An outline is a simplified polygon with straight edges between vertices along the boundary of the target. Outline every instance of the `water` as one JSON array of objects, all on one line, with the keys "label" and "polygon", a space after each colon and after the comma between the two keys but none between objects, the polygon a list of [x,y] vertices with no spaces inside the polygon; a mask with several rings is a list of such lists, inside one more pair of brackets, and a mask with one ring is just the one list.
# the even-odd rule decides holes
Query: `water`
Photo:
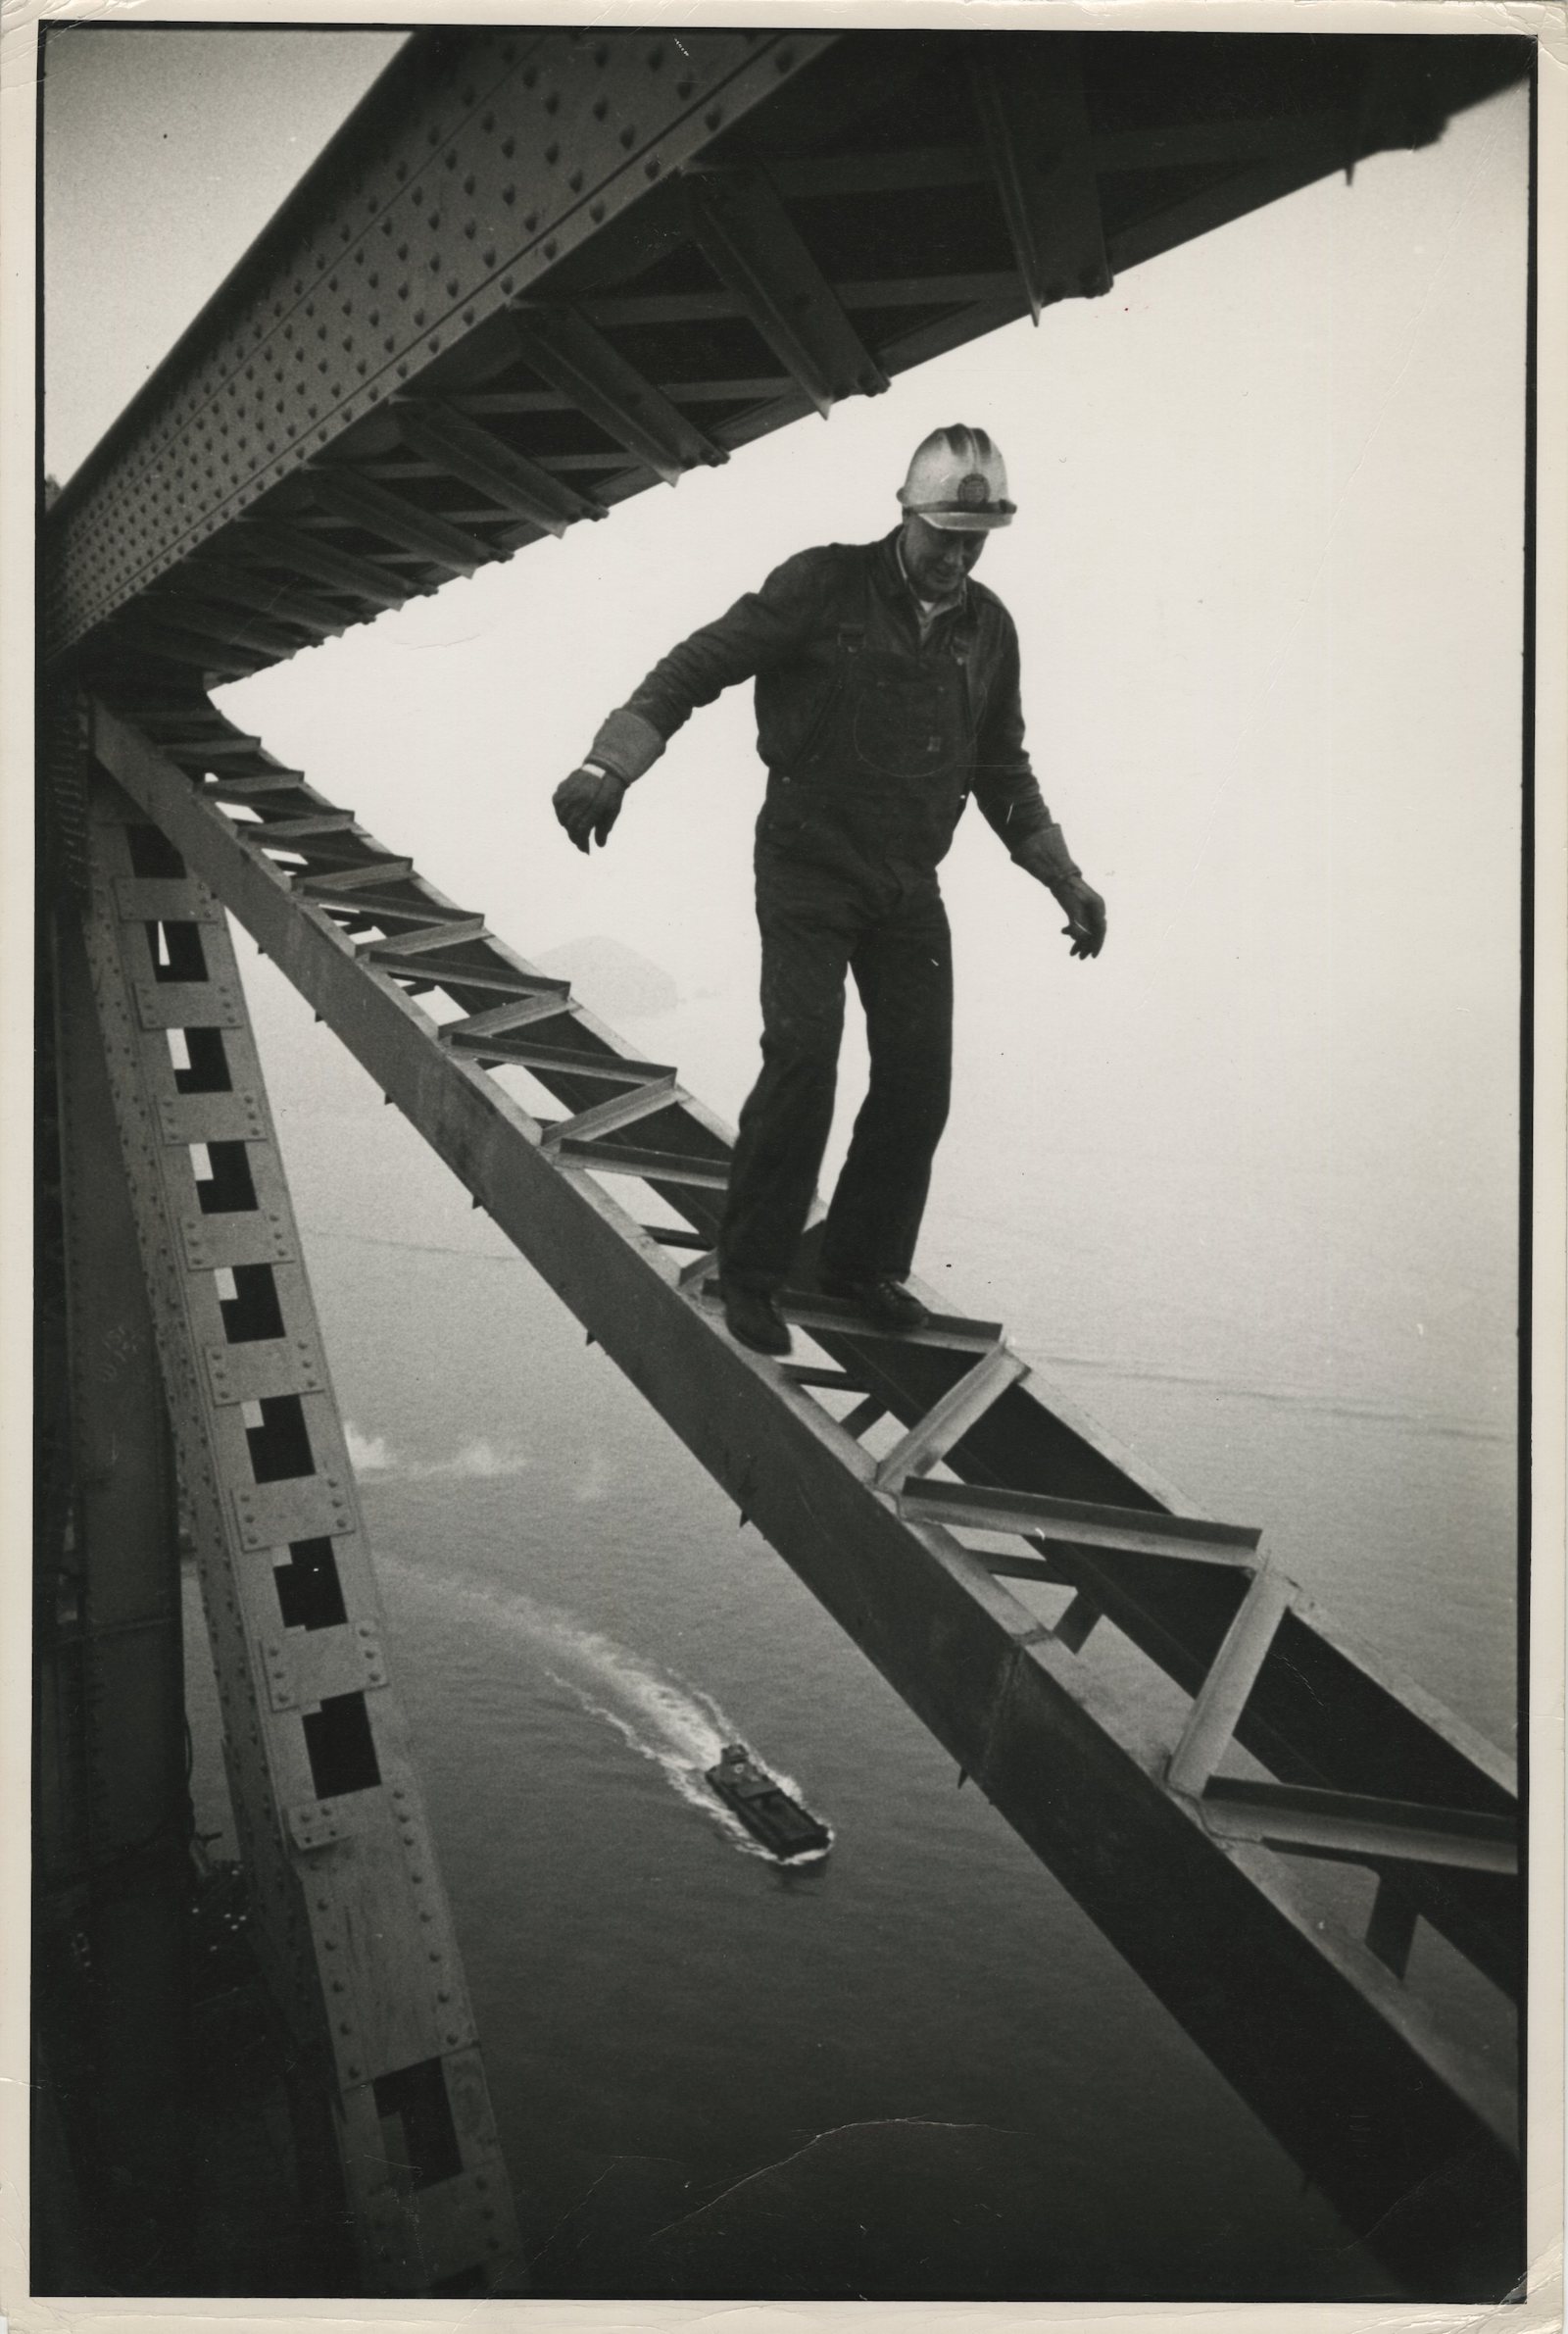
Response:
[{"label": "water", "polygon": [[[247,950],[245,960],[335,1379],[354,1448],[391,1641],[541,2292],[573,2296],[1373,2297],[1389,2280],[1057,1886],[702,1471],[404,1124]],[[1083,1156],[994,1108],[985,1126],[956,1124],[933,1204],[928,1253],[965,1310],[1005,1314],[1040,1372],[1220,1515],[1263,1524],[1282,1559],[1350,1627],[1500,1742],[1512,1709],[1512,1485],[1503,1230],[1468,1276],[1370,1160],[1326,1198],[1321,1145],[1217,1207],[1212,1161],[1182,1164],[1125,1139]],[[742,1739],[835,1833],[829,1858],[781,1870],[715,1803],[700,1779],[725,1740]],[[1022,1184],[1054,1194],[1049,1242],[1015,1197]],[[689,1059],[691,1030],[633,1030]],[[1371,1145],[1399,1139],[1392,1106]]]}]

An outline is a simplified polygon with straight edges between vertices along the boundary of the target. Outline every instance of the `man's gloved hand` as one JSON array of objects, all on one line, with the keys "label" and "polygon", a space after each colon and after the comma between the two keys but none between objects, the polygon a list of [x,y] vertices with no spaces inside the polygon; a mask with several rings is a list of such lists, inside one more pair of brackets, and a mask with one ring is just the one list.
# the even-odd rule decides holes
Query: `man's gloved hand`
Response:
[{"label": "man's gloved hand", "polygon": [[1014,849],[1013,858],[1049,889],[1069,919],[1064,932],[1073,942],[1071,955],[1085,959],[1098,956],[1106,936],[1106,909],[1102,897],[1086,882],[1067,849],[1061,827],[1054,822],[1031,832]]},{"label": "man's gloved hand", "polygon": [[1103,944],[1106,930],[1106,910],[1103,898],[1082,878],[1074,876],[1052,885],[1053,894],[1068,919],[1063,932],[1074,942],[1070,954],[1075,958],[1092,958],[1098,956]]},{"label": "man's gloved hand", "polygon": [[628,782],[609,771],[581,767],[570,773],[555,791],[553,802],[557,817],[574,845],[586,854],[590,849],[590,837],[604,847],[619,813]]}]

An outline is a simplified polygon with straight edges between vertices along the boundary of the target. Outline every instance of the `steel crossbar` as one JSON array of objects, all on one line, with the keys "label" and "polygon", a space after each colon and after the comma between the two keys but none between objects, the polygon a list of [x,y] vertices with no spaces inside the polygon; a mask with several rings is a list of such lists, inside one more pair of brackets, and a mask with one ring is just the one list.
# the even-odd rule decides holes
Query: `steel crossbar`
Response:
[{"label": "steel crossbar", "polygon": [[[1513,1808],[1505,1762],[1328,1626],[1299,1591],[1242,1675],[1223,1651],[1259,1573],[1255,1534],[1173,1512],[1181,1503],[1130,1471],[1094,1428],[1025,1382],[997,1326],[941,1315],[913,1336],[874,1332],[848,1305],[805,1289],[787,1292],[784,1309],[865,1399],[836,1419],[810,1385],[732,1341],[712,1298],[708,1254],[685,1266],[600,1180],[607,1172],[651,1184],[699,1240],[711,1241],[730,1152],[728,1131],[681,1090],[661,1089],[662,1149],[624,1144],[618,1126],[563,1140],[420,1010],[408,984],[435,985],[469,1015],[532,991],[563,1030],[562,1064],[527,1067],[572,1120],[602,1104],[605,1087],[580,1058],[632,1059],[616,1037],[495,939],[390,964],[354,946],[368,895],[312,895],[271,863],[208,772],[245,758],[207,754],[189,724],[98,709],[99,758],[360,1059],[487,1211],[1066,1886],[1302,2164],[1421,2290],[1449,2293],[1445,2277],[1492,2279],[1519,2246],[1517,2111],[1508,2081],[1451,2000],[1401,1983],[1390,1938],[1418,1915],[1433,1921],[1501,1986],[1518,1940],[1519,1896],[1504,1867]],[[1200,1793],[1172,1790],[1169,1768],[1184,1734],[1111,1689],[1083,1651],[1108,1619],[1193,1697],[1206,1755],[1233,1738],[1298,1796],[1243,1809],[1233,1778],[1209,1771]],[[1311,1886],[1321,1855],[1365,1862],[1380,1879],[1372,1931],[1358,1935]],[[860,1440],[882,1413],[962,1481],[878,1481],[879,1462]],[[1025,1564],[1074,1593],[1056,1627],[1004,1585]],[[977,1516],[1044,1551],[1008,1565],[956,1536]],[[1460,2260],[1444,2250],[1456,2233],[1431,2206],[1457,2176],[1472,2207]],[[415,874],[399,890],[426,926],[460,911]],[[299,778],[285,816],[324,815],[334,807]],[[1345,2149],[1346,2117],[1373,2136],[1366,2148]],[[177,738],[177,760],[155,742],[160,725]],[[230,734],[220,716],[203,711],[215,740]]]}]

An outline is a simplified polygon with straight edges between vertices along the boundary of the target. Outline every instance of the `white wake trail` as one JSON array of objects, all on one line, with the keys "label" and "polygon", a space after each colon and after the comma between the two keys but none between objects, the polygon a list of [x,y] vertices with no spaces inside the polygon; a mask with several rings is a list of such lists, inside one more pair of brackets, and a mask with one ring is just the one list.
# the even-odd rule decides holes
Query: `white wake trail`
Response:
[{"label": "white wake trail", "polygon": [[[512,1629],[543,1658],[547,1675],[587,1713],[611,1726],[634,1753],[658,1766],[674,1793],[717,1826],[739,1851],[774,1862],[804,1864],[818,1861],[826,1850],[784,1861],[774,1858],[716,1797],[705,1777],[726,1744],[743,1739],[741,1730],[712,1696],[587,1625],[565,1611],[538,1603],[523,1592],[447,1581],[440,1583],[443,1601],[454,1598],[480,1610],[487,1624]],[[801,1787],[792,1777],[758,1757],[757,1763],[789,1797],[802,1800]],[[424,1587],[435,1586],[428,1572],[415,1573]]]}]

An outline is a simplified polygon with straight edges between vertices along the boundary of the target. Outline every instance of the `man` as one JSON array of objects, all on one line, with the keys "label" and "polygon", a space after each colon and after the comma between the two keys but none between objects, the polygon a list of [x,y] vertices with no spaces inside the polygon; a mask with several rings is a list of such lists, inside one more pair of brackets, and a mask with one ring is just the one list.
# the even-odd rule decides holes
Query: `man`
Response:
[{"label": "man", "polygon": [[787,1354],[791,1336],[776,1305],[804,1231],[831,1123],[847,973],[853,971],[866,1017],[870,1081],[822,1234],[818,1282],[885,1330],[919,1328],[927,1313],[906,1286],[949,1099],[953,996],[950,936],[936,872],[970,792],[1017,864],[1050,888],[1065,915],[1074,958],[1098,956],[1105,934],[1105,903],[1083,879],[1041,798],[1024,746],[1016,629],[1000,600],[968,578],[990,533],[1013,519],[1002,456],[983,429],[937,429],[917,449],[901,494],[902,525],[873,545],[829,545],[797,554],[720,618],[676,646],[601,727],[583,764],[555,792],[556,813],[579,850],[607,841],[628,786],[647,771],[691,713],[742,679],[755,678],[760,753],[769,775],[756,845],[757,905],[762,939],[762,1071],[743,1110],[717,1252],[726,1321],[733,1336],[763,1354]]}]

